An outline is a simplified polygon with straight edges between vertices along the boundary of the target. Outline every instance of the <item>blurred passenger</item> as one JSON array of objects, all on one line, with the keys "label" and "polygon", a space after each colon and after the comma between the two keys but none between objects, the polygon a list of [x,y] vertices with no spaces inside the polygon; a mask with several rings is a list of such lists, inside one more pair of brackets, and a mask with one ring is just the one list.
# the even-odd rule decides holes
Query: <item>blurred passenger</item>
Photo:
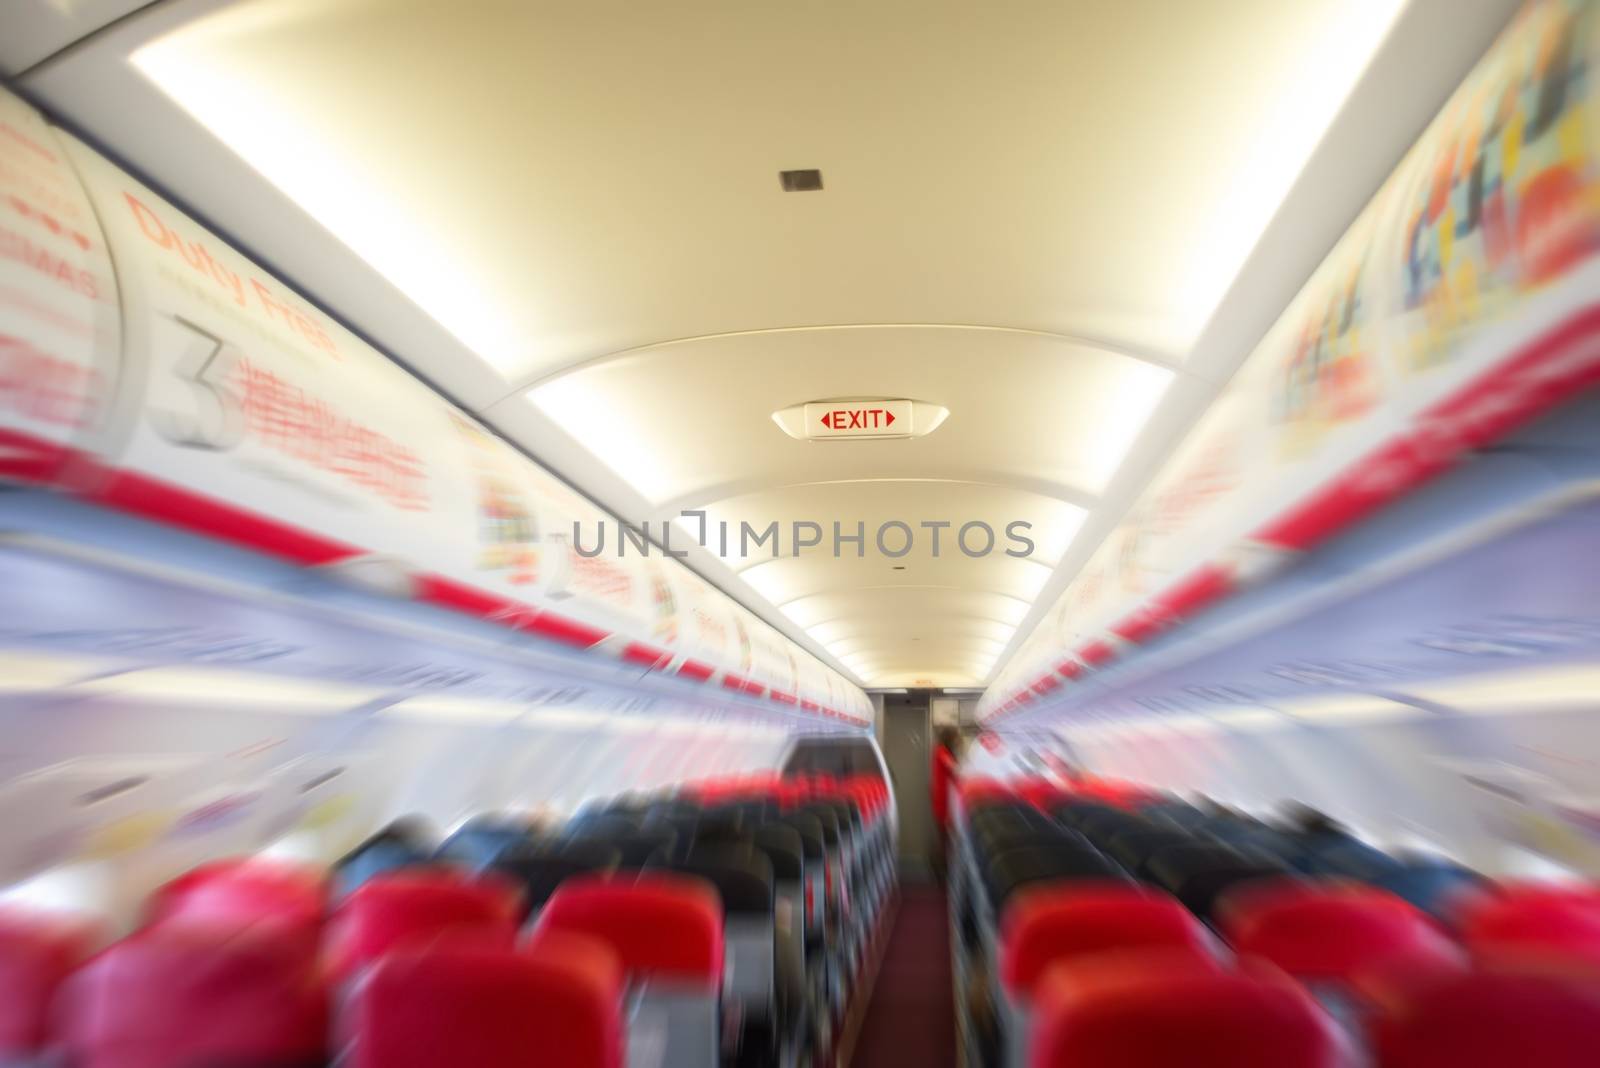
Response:
[{"label": "blurred passenger", "polygon": [[942,882],[945,877],[950,797],[958,784],[961,735],[955,726],[947,724],[938,728],[930,773],[931,808],[934,822],[935,838],[933,855],[936,874]]}]

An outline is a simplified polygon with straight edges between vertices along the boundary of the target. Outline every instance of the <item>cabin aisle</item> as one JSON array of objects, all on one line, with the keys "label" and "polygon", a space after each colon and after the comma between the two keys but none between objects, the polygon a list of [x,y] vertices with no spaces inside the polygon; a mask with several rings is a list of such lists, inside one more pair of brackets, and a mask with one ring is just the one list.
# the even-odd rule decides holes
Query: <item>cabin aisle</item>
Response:
[{"label": "cabin aisle", "polygon": [[874,988],[871,1001],[851,1061],[852,1068],[893,1068],[916,1065],[920,1068],[953,1068],[957,1064],[947,906],[941,887],[933,884],[902,884],[902,898],[894,928]]}]

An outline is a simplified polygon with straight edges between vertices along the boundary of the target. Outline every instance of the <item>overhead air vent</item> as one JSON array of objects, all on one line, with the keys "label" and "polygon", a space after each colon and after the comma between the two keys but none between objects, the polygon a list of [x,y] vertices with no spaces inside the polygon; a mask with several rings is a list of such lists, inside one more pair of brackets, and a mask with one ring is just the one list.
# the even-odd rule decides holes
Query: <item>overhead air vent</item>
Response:
[{"label": "overhead air vent", "polygon": [[823,187],[822,173],[819,169],[780,170],[780,181],[784,192],[822,191]]}]

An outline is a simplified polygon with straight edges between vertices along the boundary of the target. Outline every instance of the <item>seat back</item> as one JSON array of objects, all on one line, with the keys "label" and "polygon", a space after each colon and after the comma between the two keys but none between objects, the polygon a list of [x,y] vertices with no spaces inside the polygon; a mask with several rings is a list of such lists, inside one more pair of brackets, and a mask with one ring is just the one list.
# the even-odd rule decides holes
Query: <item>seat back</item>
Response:
[{"label": "seat back", "polygon": [[220,861],[200,866],[157,889],[147,904],[146,917],[149,924],[184,922],[238,928],[264,923],[280,930],[289,929],[315,946],[329,905],[329,882],[321,870],[300,864],[251,858]]},{"label": "seat back", "polygon": [[998,831],[987,829],[975,832],[972,837],[972,858],[978,866],[986,867],[1003,854],[1027,848],[1067,850],[1079,852],[1099,852],[1076,831],[1059,826],[1043,827],[1027,826],[1023,827],[1011,827]]},{"label": "seat back", "polygon": [[1059,845],[1026,845],[1001,853],[990,862],[985,882],[991,908],[996,919],[1002,915],[1011,896],[1026,886],[1047,881],[1129,881],[1126,873],[1113,861],[1085,845],[1067,842]]},{"label": "seat back", "polygon": [[413,819],[403,819],[395,821],[360,844],[333,865],[335,896],[341,897],[350,893],[372,877],[387,872],[430,864],[436,846],[421,822]]},{"label": "seat back", "polygon": [[503,854],[531,842],[534,838],[534,828],[525,822],[505,817],[482,817],[467,822],[445,840],[434,854],[436,860],[475,870],[480,870],[491,865]]},{"label": "seat back", "polygon": [[1179,828],[1156,828],[1148,826],[1137,826],[1123,829],[1112,836],[1105,849],[1106,853],[1138,878],[1149,880],[1149,860],[1166,848],[1195,844],[1199,840],[1192,832]]},{"label": "seat back", "polygon": [[716,889],[723,909],[725,958],[722,992],[725,1011],[734,1004],[740,1007],[740,1019],[771,1020],[775,998],[776,902],[772,863],[765,855],[747,847],[711,847],[693,850],[680,862],[673,865],[673,870],[702,879]]},{"label": "seat back", "polygon": [[1174,898],[1130,883],[1045,883],[1036,884],[1017,893],[1004,910],[998,954],[1000,1039],[1006,1065],[1025,1066],[1030,1040],[1033,1001],[1036,987],[1049,968],[1064,961],[1083,960],[1105,953],[1156,949],[1213,957],[1219,948],[1210,932]]},{"label": "seat back", "polygon": [[1401,897],[1420,909],[1442,920],[1448,920],[1461,900],[1486,886],[1487,879],[1477,872],[1455,864],[1433,860],[1400,857],[1398,868],[1369,875],[1358,876]]},{"label": "seat back", "polygon": [[717,1063],[721,1046],[718,1004],[725,964],[723,913],[717,892],[703,880],[672,873],[651,871],[635,876],[577,876],[560,885],[538,916],[533,941],[554,932],[578,933],[607,943],[617,955],[631,990],[627,1043],[629,1068],[698,1068]]},{"label": "seat back", "polygon": [[271,1068],[314,1068],[325,1063],[328,1025],[328,994],[321,981],[315,956],[296,940],[280,939],[264,928],[239,932],[177,924],[149,929],[112,946],[85,965],[64,987],[61,1031],[64,1049],[72,1068],[208,1068],[231,1065]]},{"label": "seat back", "polygon": [[1600,986],[1591,975],[1580,980],[1547,974],[1489,971],[1435,972],[1425,980],[1394,991],[1380,1003],[1371,1029],[1378,1068],[1586,1068],[1595,1064],[1600,1044]]},{"label": "seat back", "polygon": [[1218,925],[1237,953],[1263,958],[1314,988],[1329,986],[1331,996],[1362,973],[1403,962],[1454,961],[1460,954],[1442,928],[1428,916],[1392,893],[1357,883],[1284,879],[1244,885],[1224,896],[1218,907]]},{"label": "seat back", "polygon": [[52,1003],[66,978],[88,957],[100,935],[94,923],[86,919],[11,911],[0,912],[0,1059],[15,1060],[33,1056],[42,1049],[48,1039]]},{"label": "seat back", "polygon": [[529,913],[538,912],[565,879],[584,874],[604,874],[616,870],[621,862],[621,852],[599,840],[575,839],[565,841],[541,843],[515,848],[501,855],[491,868],[522,887],[524,906]]},{"label": "seat back", "polygon": [[821,822],[812,814],[795,812],[782,814],[777,823],[796,832],[802,853],[803,871],[804,932],[808,943],[820,941],[825,933],[826,892],[825,888],[826,848]]},{"label": "seat back", "polygon": [[1451,916],[1468,948],[1477,956],[1551,956],[1600,964],[1600,891],[1588,886],[1554,886],[1535,884],[1512,884],[1462,896]]},{"label": "seat back", "polygon": [[620,866],[626,868],[642,868],[647,864],[673,855],[680,845],[680,838],[677,832],[667,827],[659,826],[649,829],[639,829],[617,834],[591,834],[587,828],[580,828],[579,832],[568,838],[569,842],[589,841],[602,843],[618,852],[620,859]]},{"label": "seat back", "polygon": [[1215,955],[1220,948],[1207,928],[1172,897],[1131,883],[1103,882],[1095,883],[1044,883],[1019,892],[1007,908],[1002,921],[1000,949],[1000,980],[1009,993],[1027,999],[1050,966],[1061,961],[1083,958],[1108,951],[1150,948],[1188,949],[1199,955]]},{"label": "seat back", "polygon": [[341,1027],[349,1043],[349,1068],[436,1068],[443,1065],[469,1065],[473,1068],[622,1068],[624,1063],[623,974],[615,953],[603,943],[571,934],[540,938],[520,953],[506,948],[456,945],[397,951],[381,960],[353,994]]},{"label": "seat back", "polygon": [[[563,828],[565,836],[571,838],[624,838],[632,836],[645,829],[648,817],[644,814],[622,813],[607,809],[576,814]],[[650,825],[649,830],[660,830],[660,825]]]},{"label": "seat back", "polygon": [[1290,874],[1290,867],[1279,858],[1259,850],[1241,849],[1219,844],[1196,844],[1170,847],[1159,851],[1148,862],[1147,867],[1155,884],[1171,893],[1202,919],[1210,921],[1217,902],[1229,888],[1260,879]]},{"label": "seat back", "polygon": [[1229,973],[1194,955],[1150,957],[1136,953],[1110,960],[1099,958],[1055,965],[1038,985],[1035,999],[1034,1040],[1027,1062],[1030,1068],[1294,1068],[1344,1068],[1351,1060],[1332,1023],[1301,988],[1281,974]]},{"label": "seat back", "polygon": [[488,873],[474,877],[447,870],[394,872],[372,878],[339,904],[329,924],[327,942],[330,970],[337,979],[347,978],[388,952],[407,945],[459,939],[503,947],[513,944],[522,908],[520,891],[504,877]]}]

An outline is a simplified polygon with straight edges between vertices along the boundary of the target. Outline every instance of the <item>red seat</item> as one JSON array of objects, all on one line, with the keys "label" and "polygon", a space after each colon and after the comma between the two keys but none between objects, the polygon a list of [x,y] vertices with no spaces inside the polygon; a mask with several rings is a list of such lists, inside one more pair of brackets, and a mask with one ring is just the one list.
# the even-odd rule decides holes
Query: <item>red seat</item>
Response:
[{"label": "red seat", "polygon": [[1330,1021],[1304,991],[1279,971],[1225,973],[1213,962],[1193,954],[1168,953],[1155,958],[1145,953],[1127,953],[1113,960],[1099,957],[1053,966],[1038,985],[1035,1000],[1035,1032],[1028,1063],[1033,1068],[1333,1068],[1349,1064],[1348,1053]]},{"label": "red seat", "polygon": [[72,1068],[209,1068],[216,1065],[313,1065],[325,1062],[329,1001],[314,956],[301,942],[273,937],[265,930],[228,933],[196,926],[155,927],[122,941],[94,958],[69,980],[62,993],[61,1038]]},{"label": "red seat", "polygon": [[1014,800],[1016,796],[1010,785],[1002,780],[988,777],[962,777],[957,787],[957,794],[963,810],[967,810],[980,803],[992,800]]},{"label": "red seat", "polygon": [[1392,893],[1360,884],[1286,879],[1249,884],[1229,893],[1218,910],[1224,936],[1239,954],[1264,958],[1301,980],[1349,982],[1360,973],[1383,967],[1396,960],[1452,960],[1460,957],[1459,950],[1433,919]]},{"label": "red seat", "polygon": [[1052,779],[1041,777],[1029,777],[1014,784],[1016,795],[1042,811],[1048,811],[1072,797],[1072,792]]},{"label": "red seat", "polygon": [[662,873],[647,873],[634,880],[600,876],[567,878],[540,912],[530,945],[552,932],[575,933],[598,939],[613,948],[630,979],[665,978],[719,989],[724,965],[723,911],[716,890],[704,880]]},{"label": "red seat", "polygon": [[1555,886],[1526,884],[1501,886],[1468,896],[1458,904],[1452,916],[1464,941],[1475,956],[1498,958],[1522,955],[1551,955],[1600,963],[1600,891],[1590,887]]},{"label": "red seat", "polygon": [[1600,1059],[1600,981],[1512,971],[1435,971],[1378,1001],[1372,1039],[1380,1068],[1592,1068]]},{"label": "red seat", "polygon": [[623,976],[615,953],[598,941],[571,934],[546,936],[526,952],[460,944],[400,951],[384,956],[355,991],[340,1028],[351,1042],[350,1068],[437,1068],[458,1065],[474,1068],[622,1068],[624,1063]]},{"label": "red seat", "polygon": [[0,1058],[22,1058],[38,1051],[48,1038],[50,1005],[63,981],[91,953],[99,933],[92,921],[64,916],[39,915],[15,911],[0,912]]},{"label": "red seat", "polygon": [[464,941],[506,949],[514,944],[520,909],[520,894],[512,884],[489,876],[472,877],[438,870],[389,872],[370,879],[342,902],[330,922],[327,943],[330,969],[337,978],[344,978],[393,949],[443,940]]},{"label": "red seat", "polygon": [[1191,951],[1202,956],[1213,953],[1213,940],[1204,926],[1175,899],[1132,885],[1108,883],[1072,886],[1048,885],[1020,892],[1004,912],[1000,940],[1000,973],[1007,992],[1027,998],[1047,969],[1055,963],[1108,951],[1156,948]]},{"label": "red seat", "polygon": [[314,939],[322,923],[328,902],[328,884],[324,872],[309,865],[255,859],[225,860],[199,867],[157,889],[148,904],[147,917],[149,923],[186,922],[239,926],[267,923],[306,932]]}]

